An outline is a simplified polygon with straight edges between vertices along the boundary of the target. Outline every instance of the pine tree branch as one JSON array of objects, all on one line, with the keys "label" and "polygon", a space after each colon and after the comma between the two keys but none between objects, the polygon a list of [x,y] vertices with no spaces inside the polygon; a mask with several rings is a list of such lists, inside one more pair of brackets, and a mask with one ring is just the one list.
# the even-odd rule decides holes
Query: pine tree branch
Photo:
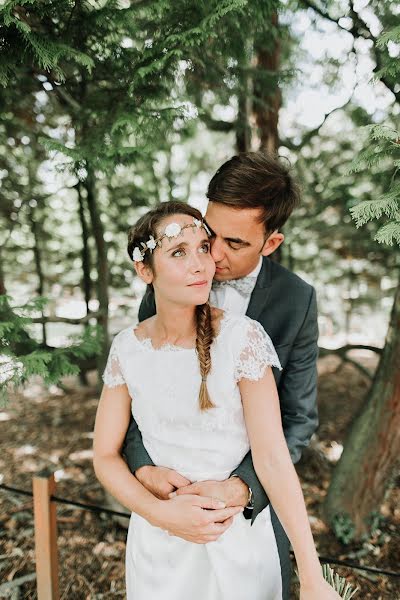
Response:
[{"label": "pine tree branch", "polygon": [[319,348],[319,357],[322,358],[333,354],[337,356],[344,362],[346,362],[354,366],[361,373],[369,379],[372,380],[373,374],[365,367],[357,361],[347,355],[347,352],[358,349],[371,351],[381,355],[382,351],[382,348],[366,345],[357,344],[353,345],[349,344],[342,347],[335,349]]},{"label": "pine tree branch", "polygon": [[[376,66],[373,70],[376,74],[383,68],[382,54],[376,46],[377,38],[373,34],[365,21],[354,9],[354,5],[352,0],[349,1],[350,6],[349,15],[353,23],[350,30],[339,23],[340,18],[335,18],[315,4],[310,0],[301,0],[301,4],[313,10],[320,16],[325,19],[336,24],[338,28],[351,34],[355,38],[362,38],[372,41],[374,45],[372,51],[376,62]],[[396,91],[395,86],[395,82],[391,82],[386,76],[382,75],[378,78],[395,97],[397,102],[400,103],[400,91]]]},{"label": "pine tree branch", "polygon": [[30,319],[34,323],[57,323],[59,322],[71,324],[78,325],[86,323],[93,318],[98,318],[103,315],[103,311],[99,311],[95,312],[92,312],[79,319],[68,318],[64,317],[57,317],[47,316]]},{"label": "pine tree branch", "polygon": [[73,16],[78,4],[80,4],[79,0],[75,0],[74,4],[71,10],[68,20],[66,24],[66,32],[68,32]]},{"label": "pine tree branch", "polygon": [[61,104],[66,104],[72,108],[75,112],[79,113],[82,109],[81,105],[64,89],[63,89],[62,85],[57,85],[53,82],[51,82],[53,86],[53,90],[58,97],[62,100]]},{"label": "pine tree branch", "polygon": [[204,111],[199,112],[199,117],[206,125],[210,130],[220,132],[227,133],[234,130],[235,126],[235,123],[215,119],[210,116],[210,114]]},{"label": "pine tree branch", "polygon": [[352,91],[350,98],[343,104],[339,106],[324,114],[322,122],[316,127],[312,129],[305,133],[303,137],[299,143],[295,143],[288,139],[280,139],[280,145],[285,147],[293,151],[297,151],[303,148],[306,144],[310,142],[312,138],[318,135],[321,129],[329,117],[335,112],[343,109],[350,104],[353,93]]},{"label": "pine tree branch", "polygon": [[321,347],[319,347],[319,356],[324,357],[331,354],[335,354],[340,356],[344,356],[348,352],[354,350],[365,350],[377,353],[378,354],[382,354],[382,348],[377,347],[369,345],[357,344],[347,344],[341,347],[333,349]]},{"label": "pine tree branch", "polygon": [[370,380],[374,379],[373,378],[373,374],[366,368],[357,361],[354,360],[349,357],[345,356],[342,360],[352,365]]}]

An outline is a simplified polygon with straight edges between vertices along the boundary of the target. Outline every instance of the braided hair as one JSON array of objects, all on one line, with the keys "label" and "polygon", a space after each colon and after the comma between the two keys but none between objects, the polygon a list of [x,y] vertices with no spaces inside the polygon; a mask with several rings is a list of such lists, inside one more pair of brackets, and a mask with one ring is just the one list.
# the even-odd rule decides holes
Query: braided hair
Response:
[{"label": "braided hair", "polygon": [[206,380],[211,368],[211,357],[210,348],[215,335],[211,317],[211,309],[208,301],[205,304],[196,306],[196,349],[200,365],[200,372],[202,378],[199,395],[199,404],[202,411],[215,407],[209,395],[207,388]]}]

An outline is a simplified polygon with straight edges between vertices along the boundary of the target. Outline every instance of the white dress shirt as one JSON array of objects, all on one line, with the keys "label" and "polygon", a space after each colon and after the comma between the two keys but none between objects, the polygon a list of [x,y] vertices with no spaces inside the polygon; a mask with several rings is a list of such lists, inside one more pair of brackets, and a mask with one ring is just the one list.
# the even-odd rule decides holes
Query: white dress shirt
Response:
[{"label": "white dress shirt", "polygon": [[[235,313],[235,314],[244,316],[247,311],[252,291],[250,291],[247,297],[245,297],[235,289],[228,286],[215,290],[212,289],[210,293],[210,304],[225,311]],[[253,271],[246,276],[254,277],[254,283],[253,290],[262,265],[262,257],[260,257],[259,263]]]}]

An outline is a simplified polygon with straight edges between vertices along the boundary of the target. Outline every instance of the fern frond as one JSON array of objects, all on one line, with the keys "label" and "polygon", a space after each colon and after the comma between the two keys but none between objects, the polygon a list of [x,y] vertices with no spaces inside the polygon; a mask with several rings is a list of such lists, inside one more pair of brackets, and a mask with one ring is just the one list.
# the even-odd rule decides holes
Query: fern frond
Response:
[{"label": "fern frond", "polygon": [[354,597],[359,588],[354,589],[346,582],[345,578],[340,577],[329,565],[325,564],[322,568],[324,578],[333,588],[340,596],[344,600],[349,600]]}]

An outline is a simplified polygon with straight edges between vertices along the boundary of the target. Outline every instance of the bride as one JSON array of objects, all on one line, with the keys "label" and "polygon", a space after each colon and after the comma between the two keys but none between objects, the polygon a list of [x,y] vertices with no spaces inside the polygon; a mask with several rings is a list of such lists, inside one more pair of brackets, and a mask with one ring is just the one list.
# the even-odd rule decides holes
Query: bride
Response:
[{"label": "bride", "polygon": [[144,444],[154,464],[174,469],[191,481],[226,479],[251,448],[255,469],[290,540],[295,553],[300,581],[300,600],[336,600],[340,597],[324,580],[311,533],[300,485],[283,435],[278,396],[271,366],[280,368],[279,360],[269,337],[259,323],[248,318],[227,313],[209,306],[208,298],[215,269],[207,228],[197,210],[183,203],[169,201],[143,215],[129,233],[128,249],[139,277],[154,289],[157,314],[136,326],[123,329],[113,341],[104,375],[104,385],[97,411],[94,440],[94,466],[97,477],[107,490],[132,512],[126,546],[127,600],[282,600],[282,576],[269,506],[258,515],[253,525],[242,516],[240,507],[227,508],[215,498],[198,506],[199,523],[211,509],[217,512],[225,533],[206,544],[196,544],[171,535],[159,527],[157,519],[163,514],[163,523],[168,522],[169,511],[179,503],[184,511],[187,496],[177,496],[168,500],[157,500],[132,474],[120,454],[132,411],[141,432]]}]

